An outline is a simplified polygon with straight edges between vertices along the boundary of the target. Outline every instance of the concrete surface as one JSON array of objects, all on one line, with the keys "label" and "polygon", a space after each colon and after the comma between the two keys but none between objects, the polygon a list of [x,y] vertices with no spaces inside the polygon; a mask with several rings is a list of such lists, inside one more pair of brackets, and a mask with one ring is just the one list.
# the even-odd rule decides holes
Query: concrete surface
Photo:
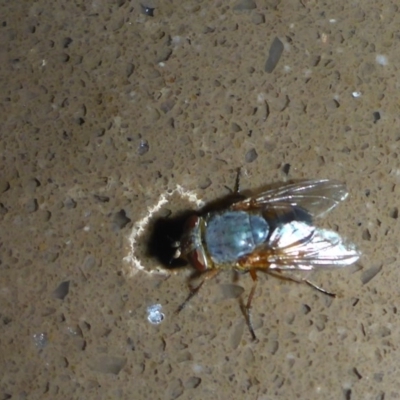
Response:
[{"label": "concrete surface", "polygon": [[[398,294],[399,200],[399,117],[400,13],[395,1],[327,2],[312,0],[152,1],[28,2],[2,0],[0,15],[1,154],[0,197],[1,230],[0,245],[0,399],[245,399],[266,400],[285,399],[386,400],[400,398]],[[172,217],[228,194],[238,167],[242,167],[242,187],[252,188],[289,179],[326,178],[343,180],[347,185],[351,196],[321,223],[355,242],[364,255],[358,264],[347,269],[314,272],[311,279],[339,296],[334,300],[307,287],[261,275],[252,307],[257,342],[252,342],[239,306],[240,294],[245,299],[251,287],[251,277],[224,273],[208,283],[178,316],[173,313],[188,295],[188,272],[168,273],[148,249],[149,240],[163,248],[169,247],[169,236],[153,234],[157,219]],[[152,322],[148,321],[148,307],[160,304]]]}]

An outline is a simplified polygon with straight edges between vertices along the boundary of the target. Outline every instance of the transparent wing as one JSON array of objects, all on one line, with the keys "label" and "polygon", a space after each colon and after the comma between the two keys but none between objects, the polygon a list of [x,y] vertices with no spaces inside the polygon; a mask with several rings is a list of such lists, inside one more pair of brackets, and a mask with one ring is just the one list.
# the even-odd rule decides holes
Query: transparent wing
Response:
[{"label": "transparent wing", "polygon": [[268,244],[269,249],[267,259],[270,269],[275,269],[288,270],[292,269],[303,270],[309,270],[317,268],[340,267],[348,266],[356,262],[360,258],[360,253],[353,244],[344,242],[340,235],[333,231],[317,228],[309,225],[303,222],[294,221],[276,229],[272,234]]},{"label": "transparent wing", "polygon": [[276,188],[270,189],[260,193],[252,197],[247,198],[233,205],[234,208],[246,208],[271,207],[277,209],[289,206],[299,207],[305,210],[313,217],[322,217],[336,206],[348,196],[348,192],[344,184],[338,181],[324,179],[326,180],[306,180],[281,186]]}]

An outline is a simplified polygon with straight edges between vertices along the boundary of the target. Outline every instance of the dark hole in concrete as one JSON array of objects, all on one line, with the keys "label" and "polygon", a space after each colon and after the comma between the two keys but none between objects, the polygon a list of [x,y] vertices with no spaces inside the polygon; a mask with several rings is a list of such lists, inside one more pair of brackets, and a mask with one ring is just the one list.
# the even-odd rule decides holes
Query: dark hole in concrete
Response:
[{"label": "dark hole in concrete", "polygon": [[148,16],[153,17],[154,17],[154,12],[155,8],[153,8],[143,5],[141,5],[141,9],[142,13]]},{"label": "dark hole in concrete", "polygon": [[125,210],[121,210],[115,214],[114,217],[114,224],[116,228],[121,229],[125,228],[131,221],[126,215],[126,214]]},{"label": "dark hole in concrete", "polygon": [[69,291],[69,289],[70,281],[65,281],[61,283],[60,283],[58,287],[54,290],[53,295],[54,298],[62,300],[68,295]]},{"label": "dark hole in concrete", "polygon": [[373,113],[373,122],[376,123],[381,119],[381,117],[380,113],[376,111],[376,112]]}]

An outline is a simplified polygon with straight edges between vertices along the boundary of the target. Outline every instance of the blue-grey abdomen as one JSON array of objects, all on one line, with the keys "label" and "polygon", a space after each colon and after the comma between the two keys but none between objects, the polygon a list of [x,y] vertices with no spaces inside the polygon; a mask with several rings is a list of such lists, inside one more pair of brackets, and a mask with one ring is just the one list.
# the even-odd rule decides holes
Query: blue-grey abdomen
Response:
[{"label": "blue-grey abdomen", "polygon": [[205,241],[208,252],[213,261],[218,264],[231,263],[235,262],[241,257],[251,253],[259,245],[266,241],[269,233],[269,226],[266,220],[261,216],[257,215],[253,215],[243,211],[226,211],[228,212],[210,214],[207,220],[207,224],[205,232]]}]

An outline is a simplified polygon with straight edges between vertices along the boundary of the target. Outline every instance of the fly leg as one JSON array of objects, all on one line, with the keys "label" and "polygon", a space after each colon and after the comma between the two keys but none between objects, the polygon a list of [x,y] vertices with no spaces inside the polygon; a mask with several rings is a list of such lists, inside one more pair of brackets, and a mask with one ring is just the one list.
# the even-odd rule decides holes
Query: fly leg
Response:
[{"label": "fly leg", "polygon": [[[225,186],[231,194],[228,196],[229,202],[229,206],[245,199],[247,197],[241,194],[240,186],[241,168],[241,167],[238,167],[236,171],[236,176],[234,185],[233,189],[227,186]],[[248,210],[248,207],[244,208]]]},{"label": "fly leg", "polygon": [[237,173],[236,177],[235,182],[233,193],[236,195],[240,195],[240,183],[241,167],[238,167],[237,169]]},{"label": "fly leg", "polygon": [[304,283],[308,285],[322,293],[331,297],[335,298],[337,294],[328,291],[305,278],[303,279],[298,279],[291,276],[285,274],[281,271],[277,270],[273,272],[269,270],[268,273],[273,276],[280,279],[287,280],[297,283]]},{"label": "fly leg", "polygon": [[195,287],[193,287],[189,286],[190,290],[190,292],[188,296],[184,302],[179,306],[175,312],[175,314],[177,314],[184,309],[186,305],[199,291],[205,282],[216,277],[221,270],[217,269],[212,269],[202,274],[203,278],[199,285]]},{"label": "fly leg", "polygon": [[306,279],[304,279],[301,281],[307,284],[320,292],[331,297],[335,298],[336,296],[336,294],[332,292],[330,292],[321,287]]},{"label": "fly leg", "polygon": [[242,304],[241,303],[241,308],[246,320],[252,339],[253,340],[257,340],[254,330],[251,318],[251,306],[257,285],[258,280],[257,276],[256,271],[255,269],[250,269],[249,272],[251,277],[253,281],[253,285],[249,294],[246,305]]}]

